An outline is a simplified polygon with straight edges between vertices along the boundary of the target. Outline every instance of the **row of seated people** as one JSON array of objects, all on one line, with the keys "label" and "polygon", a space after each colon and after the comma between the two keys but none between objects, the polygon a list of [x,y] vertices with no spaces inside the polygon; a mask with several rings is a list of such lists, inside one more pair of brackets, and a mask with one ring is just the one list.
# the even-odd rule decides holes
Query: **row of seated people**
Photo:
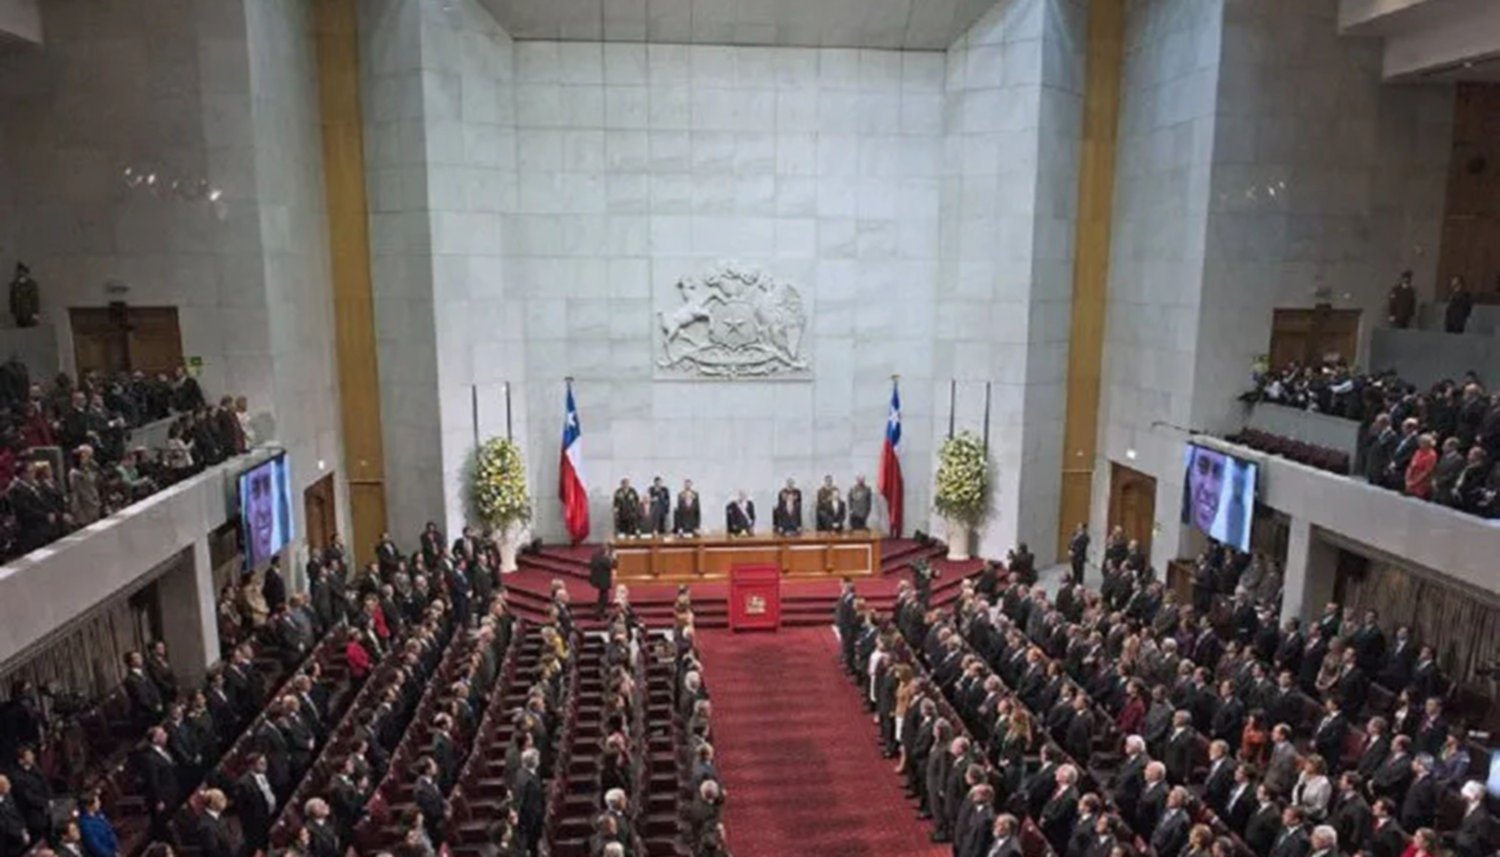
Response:
[{"label": "row of seated people", "polygon": [[[1149,670],[1132,675],[1139,663],[1126,638],[1115,648],[1103,647],[1103,640],[1074,639],[1055,642],[1043,626],[1022,632],[1035,609],[1052,612],[1043,594],[1033,592],[1029,598],[1015,587],[1015,600],[1000,599],[1001,611],[992,618],[986,600],[966,601],[970,614],[960,614],[960,626],[976,640],[976,648],[1018,690],[1021,700],[1035,711],[1046,711],[1046,723],[1080,761],[1103,761],[1093,747],[1119,747],[1121,736],[1141,727],[1150,714],[1144,699]],[[1231,658],[1216,665],[1223,669],[1218,700],[1202,667],[1184,671],[1161,708],[1172,725],[1150,744],[1163,759],[1162,773],[1169,782],[1183,784],[1203,768],[1205,745],[1218,783],[1227,788],[1233,772],[1220,762],[1228,757],[1229,739],[1251,737],[1253,722],[1236,731],[1245,711],[1234,681],[1253,681],[1253,672]],[[1362,750],[1345,750],[1345,741],[1358,742],[1358,734],[1348,730],[1340,709],[1341,694],[1332,691],[1324,697],[1326,712],[1313,731],[1310,744],[1333,761],[1311,756],[1304,763],[1292,754],[1291,725],[1279,723],[1273,733],[1277,741],[1269,753],[1264,784],[1269,794],[1292,796],[1297,812],[1317,821],[1327,817],[1329,784],[1319,769],[1360,759],[1370,765],[1387,750],[1377,742]],[[1382,787],[1400,792],[1401,812],[1410,828],[1432,826],[1440,790],[1433,761],[1404,755],[1409,738],[1391,740],[1389,758],[1379,766],[1391,772]],[[1478,801],[1466,799],[1460,807],[1469,830],[1459,829],[1460,853],[1467,854],[1488,836],[1488,823]],[[1405,728],[1417,733],[1430,745],[1444,743],[1440,704],[1433,699],[1424,718],[1399,709]],[[950,635],[942,642],[944,662],[952,664],[961,645]],[[1263,739],[1242,741],[1242,754],[1265,753]],[[1359,825],[1345,836],[1345,848],[1364,839]],[[1208,745],[1201,732],[1222,736],[1218,745]],[[1097,629],[1102,615],[1096,612],[1085,620]],[[1160,700],[1167,688],[1159,684],[1150,693]],[[1342,617],[1335,609],[1325,617],[1331,624]],[[1128,790],[1120,803],[1131,806],[1133,794]],[[1344,671],[1358,669],[1344,658]],[[1284,686],[1284,696],[1302,693]],[[1107,706],[1101,709],[1088,694],[1092,694]],[[1351,636],[1364,626],[1349,626]],[[1002,614],[1006,631],[998,633]],[[1068,677],[1056,668],[1061,661]]]},{"label": "row of seated people", "polygon": [[[874,713],[883,755],[899,759],[896,772],[904,775],[907,794],[918,803],[918,817],[934,821],[933,842],[951,842],[955,857],[1052,857],[1052,853],[1029,812],[1008,805],[1013,788],[1007,770],[985,758],[982,741],[943,694],[935,673],[917,656],[897,626],[878,618],[847,583],[834,617],[841,641],[841,662],[862,690],[866,704]],[[926,605],[927,598],[901,582],[897,600]],[[1077,771],[1071,766],[1060,774],[1071,782]]]}]

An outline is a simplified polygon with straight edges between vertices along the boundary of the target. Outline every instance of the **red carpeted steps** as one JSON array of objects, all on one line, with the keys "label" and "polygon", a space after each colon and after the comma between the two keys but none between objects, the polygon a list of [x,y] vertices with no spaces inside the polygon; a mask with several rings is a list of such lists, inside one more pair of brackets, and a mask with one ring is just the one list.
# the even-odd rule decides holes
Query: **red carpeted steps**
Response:
[{"label": "red carpeted steps", "polygon": [[716,759],[726,789],[725,822],[730,849],[738,857],[893,855],[931,857],[951,855],[951,846],[931,844],[928,825],[918,820],[902,789],[901,778],[892,773],[893,763],[880,756],[875,727],[855,688],[839,668],[836,636],[825,628],[789,628],[775,634],[735,634],[725,631],[705,631],[697,638],[712,696]]}]

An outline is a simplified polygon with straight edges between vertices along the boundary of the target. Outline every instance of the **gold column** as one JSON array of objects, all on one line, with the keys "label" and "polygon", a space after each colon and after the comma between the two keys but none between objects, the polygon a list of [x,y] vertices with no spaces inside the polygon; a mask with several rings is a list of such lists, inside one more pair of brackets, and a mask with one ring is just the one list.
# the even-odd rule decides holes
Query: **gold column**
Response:
[{"label": "gold column", "polygon": [[327,217],[334,298],[335,331],[343,439],[353,533],[346,534],[345,541],[361,564],[373,558],[374,544],[386,527],[382,435],[364,162],[356,0],[313,0]]},{"label": "gold column", "polygon": [[1076,524],[1089,520],[1098,421],[1111,234],[1111,221],[1124,34],[1124,0],[1091,0],[1087,30],[1083,136],[1081,145],[1069,351],[1057,555],[1065,558],[1067,543]]}]

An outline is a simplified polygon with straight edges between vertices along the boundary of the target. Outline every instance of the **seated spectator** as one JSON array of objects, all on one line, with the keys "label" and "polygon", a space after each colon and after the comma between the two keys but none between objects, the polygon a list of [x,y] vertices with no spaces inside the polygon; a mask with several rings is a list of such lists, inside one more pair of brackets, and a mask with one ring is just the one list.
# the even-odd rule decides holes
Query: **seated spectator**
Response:
[{"label": "seated spectator", "polygon": [[80,801],[77,821],[83,854],[87,857],[117,857],[118,851],[117,835],[114,828],[103,811],[100,797],[97,792],[92,792]]}]

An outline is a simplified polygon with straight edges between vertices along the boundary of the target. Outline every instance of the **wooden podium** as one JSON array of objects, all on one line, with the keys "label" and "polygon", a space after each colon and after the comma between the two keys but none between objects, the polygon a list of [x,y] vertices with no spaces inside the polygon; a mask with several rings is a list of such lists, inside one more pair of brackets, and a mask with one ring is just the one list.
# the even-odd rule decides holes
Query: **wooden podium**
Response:
[{"label": "wooden podium", "polygon": [[757,535],[732,537],[722,533],[693,537],[656,536],[619,539],[613,543],[618,563],[614,580],[621,583],[683,583],[728,580],[735,566],[771,566],[779,569],[783,578],[810,579],[833,579],[874,575],[880,567],[880,537],[872,533],[863,532],[854,534],[816,533],[793,536]]}]

